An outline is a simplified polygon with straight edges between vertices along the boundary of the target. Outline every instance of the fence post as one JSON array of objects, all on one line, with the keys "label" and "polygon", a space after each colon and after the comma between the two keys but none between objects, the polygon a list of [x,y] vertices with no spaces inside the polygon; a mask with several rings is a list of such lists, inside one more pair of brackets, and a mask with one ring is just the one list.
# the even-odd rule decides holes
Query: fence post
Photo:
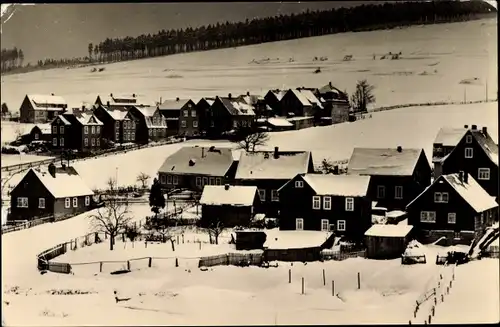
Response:
[{"label": "fence post", "polygon": [[179,267],[178,258],[176,258],[175,261],[175,267]]},{"label": "fence post", "polygon": [[151,267],[152,265],[152,257],[149,257],[148,267]]},{"label": "fence post", "polygon": [[125,242],[125,233],[122,233],[122,242]]},{"label": "fence post", "polygon": [[130,270],[130,261],[127,261],[127,270],[131,271]]},{"label": "fence post", "polygon": [[335,292],[335,284],[333,279],[332,281],[332,296],[334,296]]},{"label": "fence post", "polygon": [[100,273],[102,273],[103,263],[104,262],[100,262]]},{"label": "fence post", "polygon": [[182,242],[184,245],[184,234],[182,234]]},{"label": "fence post", "polygon": [[360,289],[360,272],[358,272],[357,275],[358,289]]},{"label": "fence post", "polygon": [[302,294],[306,293],[305,292],[305,286],[304,283],[305,285],[304,278],[304,277],[302,277]]},{"label": "fence post", "polygon": [[323,271],[323,283],[325,287],[326,285],[325,270],[325,269],[323,269],[322,273]]},{"label": "fence post", "polygon": [[289,283],[291,283],[292,273],[290,268],[289,271]]},{"label": "fence post", "polygon": [[441,302],[444,302],[444,294],[441,294]]}]

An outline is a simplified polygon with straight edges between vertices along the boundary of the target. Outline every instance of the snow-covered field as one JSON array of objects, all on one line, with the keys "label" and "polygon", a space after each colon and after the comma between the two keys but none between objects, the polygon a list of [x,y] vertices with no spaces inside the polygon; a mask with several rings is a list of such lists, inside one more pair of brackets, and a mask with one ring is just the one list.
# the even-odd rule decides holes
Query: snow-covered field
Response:
[{"label": "snow-covered field", "polygon": [[33,162],[41,161],[49,159],[51,159],[54,157],[23,154],[18,155],[2,154],[0,159],[2,167],[10,166],[15,165]]}]

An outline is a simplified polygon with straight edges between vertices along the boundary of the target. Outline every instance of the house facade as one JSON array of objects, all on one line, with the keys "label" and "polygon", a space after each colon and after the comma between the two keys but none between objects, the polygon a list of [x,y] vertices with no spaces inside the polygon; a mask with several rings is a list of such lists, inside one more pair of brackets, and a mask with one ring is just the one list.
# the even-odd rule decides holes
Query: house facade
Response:
[{"label": "house facade", "polygon": [[211,107],[211,114],[210,125],[208,128],[207,134],[211,136],[219,136],[236,128],[240,125],[243,126],[252,126],[255,121],[255,115],[254,108],[241,100],[234,98],[229,94],[227,98],[217,97]]},{"label": "house facade", "polygon": [[163,188],[168,190],[179,189],[186,189],[201,193],[205,185],[223,185],[233,183],[237,163],[233,158],[232,149],[228,148],[204,147],[193,146],[195,147],[184,146],[180,149],[168,157],[161,166],[158,172],[160,183]]},{"label": "house facade", "polygon": [[211,106],[215,102],[215,98],[204,97],[199,100],[196,104],[198,115],[199,121],[198,126],[199,124],[199,133],[202,135],[206,135],[209,128],[212,124]]},{"label": "house facade", "polygon": [[332,82],[328,82],[330,83],[318,89],[316,96],[323,100],[323,104],[324,108],[321,115],[323,119],[330,118],[332,124],[340,123],[348,121],[350,105],[348,95],[332,85]]},{"label": "house facade", "polygon": [[436,178],[439,173],[446,174],[458,173],[460,171],[464,171],[474,178],[481,187],[487,191],[489,195],[494,196],[498,201],[499,193],[499,177],[498,173],[499,169],[499,156],[498,147],[489,134],[486,126],[479,130],[476,125],[472,125],[470,129],[467,129],[451,152],[450,152],[437,164],[442,167],[436,171]]},{"label": "house facade", "polygon": [[[135,137],[134,142],[141,144],[146,144],[150,141],[159,141],[165,139],[167,136],[167,123],[164,117],[161,113],[158,107],[150,106],[139,107],[131,106],[125,117],[125,120],[134,121],[135,131]],[[128,123],[124,124],[124,128],[131,127]]]},{"label": "house facade", "polygon": [[265,103],[269,106],[271,107],[272,111],[275,116],[282,116],[283,114],[283,110],[281,104],[281,100],[286,93],[286,91],[276,89],[274,90],[269,90],[264,97]]},{"label": "house facade", "polygon": [[286,183],[298,174],[313,173],[314,169],[312,158],[312,154],[308,151],[280,151],[277,146],[274,151],[266,151],[242,152],[239,161],[235,177],[235,181],[236,185],[255,186],[258,188],[258,192],[261,204],[257,209],[259,213],[265,213],[267,217],[277,218],[282,207],[278,190]]},{"label": "house facade", "polygon": [[26,95],[19,109],[21,123],[49,123],[58,115],[64,113],[67,109],[67,103],[62,97],[53,95]]},{"label": "house facade", "polygon": [[368,194],[372,201],[377,201],[379,207],[385,207],[389,210],[404,210],[407,204],[411,201],[427,187],[431,182],[431,168],[423,149],[404,149],[399,146],[396,148],[355,148],[348,164],[347,171],[347,175],[362,175],[371,176],[370,184]]},{"label": "house facade", "polygon": [[35,126],[31,129],[31,130],[29,134],[29,142],[34,142],[32,141],[38,142],[42,141],[43,142],[52,142],[52,131],[51,124],[40,124]]},{"label": "house facade", "polygon": [[135,143],[136,137],[136,122],[134,119],[130,119],[127,114],[130,107],[121,106],[115,106],[111,107],[99,105],[93,111],[96,117],[103,123],[102,132],[102,142],[111,141],[115,143]]},{"label": "house facade", "polygon": [[240,226],[244,227],[249,225],[253,218],[255,213],[255,209],[258,205],[259,199],[257,193],[257,188],[253,186],[232,186],[227,184],[223,185],[205,185],[200,201],[202,208],[202,215],[200,223],[201,227],[208,227],[212,224],[220,223],[225,227],[231,227]]},{"label": "house facade", "polygon": [[298,174],[278,190],[281,203],[286,204],[281,207],[279,218],[280,230],[300,230],[333,231],[338,235],[343,235],[354,240],[362,240],[364,232],[371,226],[371,201],[368,197],[368,191],[370,180],[369,176],[326,175],[321,174]]},{"label": "house facade", "polygon": [[189,137],[199,135],[200,133],[200,117],[197,105],[190,99],[182,100],[177,98],[174,100],[168,100],[159,105],[159,110],[161,114],[165,119],[168,127],[167,129],[168,135],[176,135]]},{"label": "house facade", "polygon": [[63,114],[59,116],[51,123],[52,133],[52,145],[53,149],[62,150],[66,149],[77,150],[83,152],[93,152],[102,148],[101,140],[103,128],[103,124],[95,115],[90,112],[75,112],[71,114]]},{"label": "house facade", "polygon": [[478,183],[473,177],[463,172],[452,174],[442,175],[435,180],[432,185],[415,198],[406,208],[408,215],[408,224],[413,225],[416,230],[418,239],[428,242],[432,242],[445,236],[449,244],[460,243],[469,244],[476,235],[484,232],[485,228],[498,220],[498,204]]},{"label": "house facade", "polygon": [[285,94],[281,100],[280,103],[282,111],[280,116],[293,117],[316,117],[323,108],[321,101],[317,98],[311,90],[303,88],[297,89],[289,89]]},{"label": "house facade", "polygon": [[93,197],[94,193],[83,181],[75,170],[71,167],[64,167],[58,168],[51,164],[47,171],[38,171],[34,169],[30,169],[22,179],[13,189],[10,194],[11,198],[11,211],[9,216],[9,220],[31,220],[44,217],[52,216],[56,218],[68,215],[76,215],[85,212],[94,208]]}]

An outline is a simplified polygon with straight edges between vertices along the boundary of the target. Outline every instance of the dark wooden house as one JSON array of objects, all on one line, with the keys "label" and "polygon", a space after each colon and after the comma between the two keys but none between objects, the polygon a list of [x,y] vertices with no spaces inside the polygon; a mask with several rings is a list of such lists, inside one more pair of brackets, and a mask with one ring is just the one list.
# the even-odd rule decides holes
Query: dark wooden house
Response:
[{"label": "dark wooden house", "polygon": [[370,185],[368,195],[373,201],[377,201],[379,207],[386,207],[389,211],[399,209],[403,211],[407,204],[425,189],[431,182],[431,168],[423,149],[403,148],[399,146],[396,148],[355,148],[348,164],[347,170],[347,174],[352,175],[366,175],[371,177]]},{"label": "dark wooden house", "polygon": [[52,216],[56,218],[67,215],[83,213],[94,208],[92,200],[93,192],[83,181],[73,167],[65,167],[57,168],[54,164],[50,164],[47,171],[40,171],[37,169],[30,169],[17,185],[13,189],[10,194],[11,198],[11,211],[9,216],[9,220],[30,220],[45,217]]},{"label": "dark wooden house", "polygon": [[95,115],[103,124],[102,138],[104,142],[109,141],[116,143],[135,143],[136,135],[136,124],[135,120],[131,119],[127,116],[130,106],[108,106],[98,105],[94,110]]},{"label": "dark wooden house", "polygon": [[117,107],[122,108],[120,107],[135,106],[149,106],[154,104],[149,101],[145,100],[144,98],[140,97],[135,94],[128,95],[124,94],[121,95],[112,93],[108,95],[98,95],[94,104],[98,106],[113,107]]},{"label": "dark wooden house", "polygon": [[341,91],[330,83],[318,89],[316,96],[321,99],[323,104],[324,110],[321,111],[321,118],[324,120],[329,119],[332,124],[340,123],[348,121],[350,105],[348,95],[344,92]]},{"label": "dark wooden house", "polygon": [[[461,171],[467,172],[471,176],[492,196],[498,200],[499,192],[499,157],[498,146],[492,139],[488,132],[487,127],[478,130],[477,125],[472,125],[470,129],[463,129],[461,134],[457,132],[455,140],[461,135],[454,147],[450,150],[452,142],[448,142],[448,147],[444,140],[439,139],[440,133],[434,145],[437,155],[444,154],[435,161],[435,178],[442,174],[446,174],[457,173]],[[438,151],[441,147],[442,151]]]},{"label": "dark wooden house", "polygon": [[211,115],[210,125],[208,129],[207,134],[211,136],[218,136],[231,131],[240,126],[251,126],[255,121],[255,114],[253,106],[249,105],[243,101],[232,97],[230,93],[227,98],[217,97],[211,107]]},{"label": "dark wooden house", "polygon": [[320,100],[315,96],[313,91],[308,89],[302,88],[300,89],[289,89],[282,98],[280,102],[282,111],[280,116],[293,117],[314,117],[318,116],[318,113],[323,110],[323,106]]},{"label": "dark wooden house", "polygon": [[27,141],[28,143],[33,141],[38,142],[47,142],[51,143],[52,141],[52,129],[50,124],[38,124],[33,127],[30,132]]},{"label": "dark wooden house", "polygon": [[418,238],[423,241],[432,242],[442,237],[446,237],[449,243],[459,243],[463,242],[467,244],[478,234],[483,233],[484,229],[498,219],[498,205],[493,197],[484,190],[473,177],[466,173],[461,172],[453,174],[442,175],[435,180],[432,185],[415,198],[406,208],[408,215],[408,224],[413,225],[417,232]]},{"label": "dark wooden house", "polygon": [[396,225],[374,224],[365,233],[365,241],[367,252],[367,258],[374,259],[392,259],[399,258],[405,251],[412,238],[412,232],[413,226],[409,225]]},{"label": "dark wooden house", "polygon": [[281,207],[279,218],[280,230],[302,230],[333,231],[338,235],[342,235],[355,240],[361,240],[365,231],[371,226],[371,211],[372,203],[368,196],[370,176],[331,175],[319,174],[298,174],[278,190],[280,203],[286,204]]},{"label": "dark wooden house", "polygon": [[258,208],[259,213],[265,213],[267,217],[277,218],[281,207],[278,191],[283,185],[298,174],[312,173],[314,170],[312,155],[310,151],[281,151],[276,146],[274,151],[266,151],[242,152],[239,161],[235,177],[236,184],[240,185],[257,186],[262,205]]},{"label": "dark wooden house", "polygon": [[286,91],[276,89],[274,90],[269,90],[264,97],[264,99],[267,105],[271,107],[272,111],[275,116],[282,116],[283,114],[283,110],[281,104],[281,100],[286,93]]},{"label": "dark wooden house", "polygon": [[198,135],[200,134],[199,125],[200,120],[197,105],[190,99],[186,99],[182,100],[177,98],[174,100],[168,100],[159,105],[160,112],[166,120],[167,126],[168,126],[167,131],[168,135],[176,135],[189,137]]},{"label": "dark wooden house", "polygon": [[70,114],[64,114],[60,115],[51,123],[52,129],[52,145],[53,149],[62,150],[66,149],[77,150],[83,152],[92,152],[102,148],[102,144],[101,143],[103,124],[92,112],[79,112],[77,111]]},{"label": "dark wooden house", "polygon": [[202,208],[201,226],[207,227],[215,223],[219,222],[226,227],[231,227],[240,226],[244,227],[249,225],[253,218],[255,213],[254,208],[259,204],[259,198],[257,194],[257,188],[254,186],[232,186],[227,184],[223,185],[206,185],[203,189],[202,195],[200,201]]},{"label": "dark wooden house", "polygon": [[62,97],[53,95],[26,95],[19,109],[21,123],[49,123],[58,115],[64,113],[67,109],[67,103]]},{"label": "dark wooden house", "polygon": [[265,98],[260,95],[251,94],[248,91],[245,95],[241,95],[236,98],[242,101],[248,105],[253,107],[255,113],[256,119],[266,117],[271,117],[274,115],[272,109],[266,102]]},{"label": "dark wooden house", "polygon": [[198,192],[202,192],[204,185],[224,185],[233,182],[235,172],[236,172],[237,163],[233,158],[232,149],[211,147],[185,146],[174,153],[167,158],[158,171],[161,186],[166,189],[187,189]]},{"label": "dark wooden house", "polygon": [[440,129],[433,143],[433,149],[432,160],[434,168],[434,177],[436,178],[442,175],[442,160],[448,156],[463,137],[468,129],[468,125],[465,125],[464,128],[456,128],[444,127]]},{"label": "dark wooden house", "polygon": [[199,133],[202,135],[206,135],[208,129],[212,124],[211,106],[215,101],[216,97],[210,98],[212,97],[204,97],[199,100],[196,104],[198,115],[199,121],[198,125],[199,129]]},{"label": "dark wooden house", "polygon": [[131,106],[125,118],[135,122],[134,124],[135,128],[135,136],[134,143],[146,144],[152,141],[158,141],[166,139],[167,135],[167,122],[157,106],[143,106],[141,107]]}]

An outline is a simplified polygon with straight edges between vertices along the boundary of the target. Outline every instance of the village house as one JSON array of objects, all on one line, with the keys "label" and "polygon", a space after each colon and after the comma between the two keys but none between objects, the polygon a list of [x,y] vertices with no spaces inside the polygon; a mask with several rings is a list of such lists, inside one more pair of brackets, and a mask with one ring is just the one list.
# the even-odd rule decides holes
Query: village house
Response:
[{"label": "village house", "polygon": [[333,231],[338,235],[343,235],[356,240],[361,240],[365,231],[371,226],[371,211],[372,203],[368,196],[370,176],[360,176],[313,174],[298,174],[278,190],[280,203],[286,204],[281,207],[279,218],[280,229],[287,230],[304,230]]},{"label": "village house", "polygon": [[68,106],[65,100],[61,96],[56,96],[52,93],[51,95],[26,95],[19,109],[20,115],[20,123],[50,123],[56,116],[65,112]]},{"label": "village house", "polygon": [[486,190],[490,196],[494,196],[498,201],[499,191],[498,181],[499,159],[498,145],[492,139],[488,132],[487,127],[478,130],[477,125],[472,125],[470,129],[466,124],[463,128],[444,128],[440,130],[433,145],[433,157],[435,178],[443,174],[458,173],[460,170],[466,172],[476,180],[482,188]]},{"label": "village house", "polygon": [[51,125],[49,124],[38,124],[33,127],[30,132],[27,140],[27,143],[34,142],[47,142],[51,143],[52,141],[52,132]]},{"label": "village house", "polygon": [[101,148],[101,141],[103,124],[91,111],[75,111],[70,114],[64,114],[57,116],[51,124],[52,132],[52,148],[56,150],[70,149],[85,152],[93,152]]},{"label": "village house", "polygon": [[393,259],[401,257],[404,253],[413,236],[413,226],[401,224],[396,225],[378,224],[373,224],[365,233],[366,257],[370,259]]},{"label": "village house", "polygon": [[227,184],[223,185],[207,185],[203,188],[203,192],[200,201],[202,208],[202,215],[200,223],[201,227],[208,227],[212,224],[221,223],[223,227],[248,226],[254,217],[255,209],[259,202],[259,198],[257,195],[257,188],[254,186],[232,186]]},{"label": "village house", "polygon": [[446,237],[449,243],[463,243],[468,244],[477,234],[481,235],[486,227],[498,220],[498,205],[493,197],[486,192],[471,175],[465,172],[457,173],[439,176],[433,183],[405,207],[408,214],[408,224],[413,225],[417,231],[417,236],[420,241],[433,242],[442,237]]},{"label": "village house", "polygon": [[355,148],[349,161],[347,169],[347,175],[366,175],[372,177],[370,183],[368,194],[371,199],[378,202],[377,206],[387,208],[389,211],[397,209],[404,210],[407,204],[425,189],[431,182],[431,168],[423,149],[403,148],[399,146],[396,148]]},{"label": "village house", "polygon": [[278,190],[286,183],[298,174],[313,173],[314,169],[311,151],[281,151],[276,146],[274,151],[269,151],[241,152],[240,158],[236,172],[235,179],[235,183],[238,185],[257,186],[260,199],[262,203],[258,209],[259,213],[265,213],[267,217],[278,218],[280,207],[280,200]]},{"label": "village house", "polygon": [[277,116],[281,116],[283,112],[283,110],[281,106],[281,100],[286,93],[286,91],[285,91],[277,89],[273,90],[269,90],[264,97],[265,103],[271,108],[274,115]]},{"label": "village house", "polygon": [[233,160],[232,149],[228,148],[205,147],[193,146],[194,147],[185,146],[180,149],[168,157],[161,166],[158,173],[160,182],[163,188],[170,190],[173,189],[186,189],[201,193],[205,185],[222,185],[232,183],[237,166],[237,162]]},{"label": "village house", "polygon": [[116,143],[135,143],[136,135],[136,124],[135,120],[131,119],[127,116],[130,107],[122,106],[113,106],[113,107],[98,105],[93,111],[96,117],[103,123],[102,136],[104,142],[109,141]]},{"label": "village house", "polygon": [[197,105],[190,99],[182,99],[177,98],[174,100],[167,100],[160,104],[158,108],[161,113],[166,120],[167,127],[167,132],[169,136],[176,135],[189,137],[199,135],[199,126],[200,120]]},{"label": "village house", "polygon": [[49,164],[48,171],[40,171],[37,169],[30,169],[22,179],[13,189],[10,193],[11,199],[11,211],[9,216],[9,220],[30,220],[45,217],[52,216],[56,218],[72,214],[76,215],[95,208],[92,198],[94,193],[84,182],[73,167],[64,167],[58,168],[53,164]]},{"label": "village house", "polygon": [[323,101],[323,105],[324,109],[321,113],[321,117],[322,121],[329,121],[330,124],[342,123],[348,121],[350,105],[348,95],[344,92],[341,91],[330,83],[318,89],[316,96]]},{"label": "village house", "polygon": [[250,94],[248,91],[245,95],[241,95],[237,97],[237,100],[241,100],[242,101],[248,105],[252,106],[253,108],[257,119],[263,117],[269,117],[273,116],[273,111],[271,107],[267,104],[265,99],[263,96],[259,95]]},{"label": "village house", "polygon": [[99,106],[114,107],[138,106],[148,106],[154,104],[140,98],[136,94],[128,95],[119,95],[111,93],[109,96],[98,95],[94,104]]},{"label": "village house", "polygon": [[208,128],[212,125],[211,122],[212,121],[211,108],[212,104],[214,103],[216,98],[214,97],[202,97],[196,104],[198,114],[199,122],[198,126],[200,135],[206,135]]},{"label": "village house", "polygon": [[255,122],[255,114],[253,106],[249,105],[243,101],[233,97],[230,93],[227,98],[217,96],[211,107],[211,112],[212,116],[208,130],[208,134],[214,136],[218,136],[231,131],[240,126],[246,127],[247,126],[252,126]]},{"label": "village house", "polygon": [[318,116],[319,111],[323,109],[323,106],[321,102],[314,94],[310,89],[300,88],[296,89],[289,89],[282,98],[280,102],[281,103],[282,113],[278,116],[295,117],[314,117]]},{"label": "village house", "polygon": [[[140,144],[146,144],[150,141],[158,141],[167,138],[167,122],[157,106],[144,106],[140,107],[132,106],[124,118],[134,122],[135,130],[135,138],[133,141]],[[130,127],[128,123],[124,123],[124,127]]]}]

